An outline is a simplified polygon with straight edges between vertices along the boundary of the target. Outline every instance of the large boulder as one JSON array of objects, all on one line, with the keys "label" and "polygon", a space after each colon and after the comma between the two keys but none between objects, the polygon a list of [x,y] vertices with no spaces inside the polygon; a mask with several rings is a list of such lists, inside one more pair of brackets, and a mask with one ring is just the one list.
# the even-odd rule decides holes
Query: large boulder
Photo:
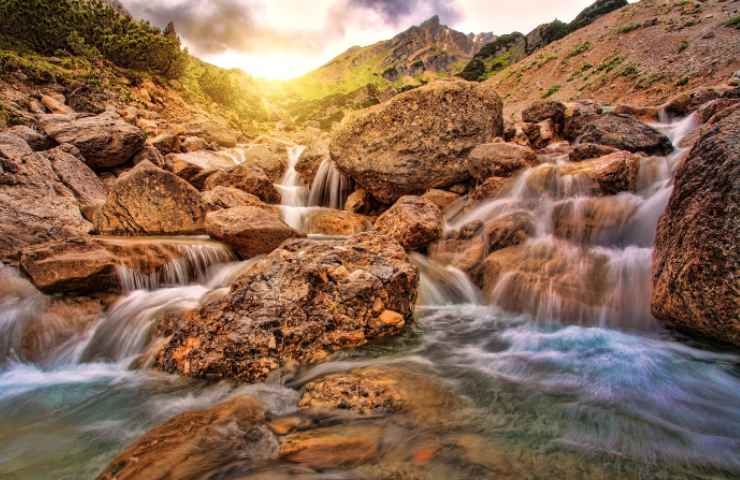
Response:
[{"label": "large boulder", "polygon": [[502,102],[489,83],[477,84],[460,81],[439,81],[397,96],[388,101],[360,112],[343,122],[332,138],[330,146],[331,155],[339,168],[380,201],[389,204],[406,194],[420,194],[431,188],[450,186],[466,180],[469,175],[464,161],[472,148],[503,134]]},{"label": "large boulder", "polygon": [[522,111],[522,120],[525,122],[536,123],[550,119],[552,120],[558,130],[561,129],[564,121],[566,108],[565,105],[559,102],[543,100],[535,102]]},{"label": "large boulder", "polygon": [[98,233],[130,235],[135,234],[190,234],[202,232],[206,209],[199,192],[184,180],[145,161],[118,179],[108,195],[104,205],[94,213],[94,223]]},{"label": "large boulder", "polygon": [[230,159],[220,155],[215,152],[202,150],[188,153],[179,153],[167,155],[165,161],[166,169],[186,180],[197,188],[202,189],[208,177],[215,172],[227,170],[234,168],[236,164]]},{"label": "large boulder", "polygon": [[663,155],[669,154],[673,149],[671,142],[665,135],[631,116],[611,113],[597,115],[584,115],[574,117],[567,122],[564,134],[568,140],[578,143],[592,143],[609,146],[622,150],[633,152],[643,152],[648,154]]},{"label": "large boulder", "polygon": [[208,177],[204,184],[204,189],[209,190],[218,186],[231,187],[239,189],[256,196],[265,202],[275,204],[280,203],[281,197],[271,180],[261,168],[250,164],[243,164],[226,171],[221,170],[217,171]]},{"label": "large boulder", "polygon": [[157,357],[156,364],[165,371],[201,378],[231,378],[251,382],[263,381],[271,371],[285,365],[318,362],[337,350],[358,346],[376,337],[398,333],[411,318],[416,298],[418,273],[400,245],[384,236],[368,232],[343,240],[322,241],[310,240],[293,240],[254,263],[231,285],[230,291],[223,296],[215,296],[198,308],[186,313],[170,324],[165,323],[159,334],[170,338]]},{"label": "large boulder", "polygon": [[206,218],[206,231],[212,237],[222,241],[230,246],[243,258],[250,258],[258,255],[270,253],[286,240],[306,236],[296,231],[281,220],[277,214],[256,206],[244,206],[225,209],[209,213]]},{"label": "large boulder", "polygon": [[271,212],[276,216],[280,216],[280,210],[278,206],[266,204],[254,195],[247,193],[242,190],[230,187],[217,186],[214,189],[203,192],[202,198],[207,210],[212,211],[221,210],[236,207],[249,206],[261,208]]},{"label": "large boulder", "polygon": [[534,151],[530,148],[516,144],[499,142],[483,144],[476,147],[471,151],[467,159],[467,167],[472,177],[481,182],[492,176],[507,177],[512,175],[519,170],[536,165],[537,163],[537,157]]},{"label": "large boulder", "polygon": [[379,232],[391,236],[405,248],[411,250],[422,249],[431,243],[439,239],[442,233],[442,216],[440,208],[429,200],[415,196],[408,195],[402,197],[376,220],[375,227]]},{"label": "large boulder", "polygon": [[95,169],[107,169],[127,163],[144,146],[145,135],[142,130],[126,122],[115,111],[107,111],[99,115],[81,114],[76,113],[68,114],[53,114],[40,116],[39,123],[42,130],[59,144],[68,143],[78,148],[88,164]]},{"label": "large boulder", "polygon": [[653,265],[652,313],[658,318],[675,327],[740,345],[740,247],[738,241],[740,237],[740,111],[735,111],[704,134],[675,172],[673,193],[658,225]]},{"label": "large boulder", "polygon": [[247,470],[257,468],[278,458],[279,445],[276,437],[266,425],[267,420],[264,408],[255,398],[247,396],[238,396],[230,400],[205,410],[190,411],[178,415],[148,432],[120,453],[97,478],[101,480],[134,480],[143,478],[193,480],[215,476],[220,477],[235,467]]},{"label": "large boulder", "polygon": [[70,145],[64,145],[48,151],[47,155],[53,169],[60,181],[71,190],[77,199],[82,210],[88,207],[103,203],[107,194],[105,186],[91,168],[83,162],[78,149]]},{"label": "large boulder", "polygon": [[[43,152],[34,153],[24,140],[9,133],[0,133],[0,232],[0,261],[15,264],[22,248],[28,245],[78,236],[91,231],[92,225],[81,215],[79,192],[84,200],[97,195],[99,186],[86,172],[87,167],[62,147]],[[64,174],[61,178],[57,169]]]}]

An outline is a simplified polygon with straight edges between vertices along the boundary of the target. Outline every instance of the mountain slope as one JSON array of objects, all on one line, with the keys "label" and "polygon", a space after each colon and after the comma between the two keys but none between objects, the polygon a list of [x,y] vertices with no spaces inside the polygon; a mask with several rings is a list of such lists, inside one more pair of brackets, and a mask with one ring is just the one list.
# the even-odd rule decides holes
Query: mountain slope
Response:
[{"label": "mountain slope", "polygon": [[353,47],[337,57],[327,64],[299,78],[285,83],[286,89],[294,92],[307,99],[315,99],[338,93],[347,93],[370,84],[381,87],[400,86],[408,84],[418,84],[420,80],[442,76],[447,76],[458,71],[482,46],[495,38],[492,33],[472,34],[467,35],[440,24],[439,17],[435,16],[418,26],[414,26],[390,39],[365,47]]},{"label": "mountain slope", "polygon": [[541,98],[548,98],[566,101],[588,98],[608,103],[627,103],[637,106],[655,105],[678,93],[704,85],[712,85],[725,80],[740,67],[740,34],[731,24],[740,12],[740,2],[676,0],[665,2],[643,0],[603,16],[591,24],[545,47],[522,60],[495,73],[489,80],[502,96],[508,113],[515,113],[528,103]]}]

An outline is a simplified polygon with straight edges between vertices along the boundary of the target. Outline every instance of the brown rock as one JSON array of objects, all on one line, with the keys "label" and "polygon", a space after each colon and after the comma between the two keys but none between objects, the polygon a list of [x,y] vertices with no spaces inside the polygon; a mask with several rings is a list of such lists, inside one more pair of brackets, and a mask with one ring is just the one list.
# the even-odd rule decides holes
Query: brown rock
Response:
[{"label": "brown rock", "polygon": [[280,203],[281,197],[277,190],[270,179],[261,168],[247,164],[243,164],[226,171],[217,171],[208,177],[204,185],[204,190],[210,190],[218,186],[231,187],[237,188],[258,197],[264,202],[275,204]]},{"label": "brown rock", "polygon": [[229,208],[209,213],[206,218],[206,230],[210,236],[229,245],[243,258],[250,258],[255,256],[269,253],[282,244],[285,240],[304,236],[283,222],[277,215],[262,208],[249,206]]},{"label": "brown rock", "polygon": [[77,199],[81,209],[94,205],[100,204],[104,202],[106,198],[106,189],[102,182],[92,170],[92,169],[79,159],[79,151],[74,147],[70,145],[64,145],[47,152],[48,158],[54,171],[61,182],[71,190]]},{"label": "brown rock", "polygon": [[148,142],[157,149],[162,155],[166,155],[180,152],[179,139],[176,134],[169,132],[165,132],[158,135]]},{"label": "brown rock", "polygon": [[362,189],[357,189],[348,196],[345,202],[345,210],[358,214],[367,214],[375,210],[377,206],[369,193]]},{"label": "brown rock", "polygon": [[401,330],[398,325],[370,324],[386,310],[398,312],[406,321],[410,320],[415,302],[418,273],[399,244],[384,236],[368,232],[343,240],[320,241],[312,240],[295,240],[286,242],[278,249],[258,260],[233,283],[229,293],[222,297],[211,299],[199,308],[184,315],[173,329],[158,333],[171,338],[157,357],[157,365],[166,371],[201,378],[232,378],[251,382],[262,381],[273,370],[287,364],[302,364],[320,361],[332,352],[361,345],[374,337],[396,334]]},{"label": "brown rock", "polygon": [[667,155],[673,150],[670,140],[664,135],[651,127],[630,116],[611,113],[597,115],[588,115],[575,117],[567,123],[564,134],[568,140],[578,143],[592,143],[609,146],[631,152],[643,152],[648,154]]},{"label": "brown rock", "polygon": [[590,143],[583,143],[581,144],[575,145],[568,155],[568,159],[572,162],[577,162],[605,156],[618,151],[617,149],[612,147]]},{"label": "brown rock", "polygon": [[460,81],[439,81],[395,96],[389,101],[359,112],[345,120],[333,136],[330,146],[331,154],[338,167],[377,199],[385,203],[391,203],[406,194],[416,193],[421,194],[430,188],[446,187],[466,180],[469,176],[464,161],[471,148],[479,144],[488,142],[503,133],[502,102],[491,86]]},{"label": "brown rock", "polygon": [[483,144],[478,146],[472,150],[467,159],[467,167],[472,177],[478,181],[483,181],[492,176],[503,177],[509,177],[519,170],[536,165],[537,163],[537,158],[533,150],[527,147],[515,144],[502,142]]},{"label": "brown rock", "polygon": [[432,202],[421,197],[407,195],[402,197],[376,220],[375,227],[378,231],[395,239],[405,248],[411,250],[424,248],[430,243],[440,238],[442,231],[442,215],[440,209]]},{"label": "brown rock", "polygon": [[39,124],[42,130],[59,144],[68,143],[78,148],[89,166],[95,169],[105,169],[128,163],[136,153],[143,148],[145,139],[144,132],[138,128],[125,122],[118,114],[112,111],[108,111],[99,115],[81,114],[59,114],[43,115],[39,117]]},{"label": "brown rock", "polygon": [[433,203],[439,207],[441,211],[443,211],[459,199],[460,195],[456,193],[448,191],[436,189],[430,189],[422,195],[422,198],[429,201]]},{"label": "brown rock", "polygon": [[[81,215],[79,202],[73,191],[62,181],[52,165],[52,158],[62,158],[72,166],[69,171],[80,171],[75,169],[84,165],[73,165],[78,161],[75,157],[68,158],[64,149],[56,149],[45,152],[33,153],[30,147],[20,138],[6,133],[0,133],[0,232],[0,261],[13,264],[17,262],[20,251],[24,246],[67,238],[77,237],[90,231],[92,227]],[[64,169],[69,174],[68,179],[76,176]],[[80,193],[88,190],[80,188]]]},{"label": "brown rock", "polygon": [[48,136],[29,127],[23,125],[19,125],[8,129],[7,132],[17,136],[24,140],[34,151],[41,151],[49,149],[53,147],[54,143]]},{"label": "brown rock", "polygon": [[740,88],[736,87],[701,87],[691,91],[680,94],[667,101],[662,108],[668,115],[681,117],[685,116],[696,110],[706,103],[719,98],[740,98]]},{"label": "brown rock", "polygon": [[373,224],[370,218],[347,211],[322,208],[311,213],[307,216],[304,227],[305,231],[310,234],[317,234],[347,236],[363,232],[372,229]]},{"label": "brown rock", "polygon": [[364,464],[376,459],[380,454],[380,447],[383,436],[384,428],[380,425],[363,424],[359,425],[342,425],[320,428],[304,432],[294,433],[280,439],[280,459],[288,462],[301,464],[312,468],[325,469],[342,467],[347,468]]},{"label": "brown rock", "polygon": [[718,123],[701,137],[684,162],[679,165],[674,178],[674,190],[658,225],[653,265],[652,313],[659,319],[674,327],[740,345],[740,255],[738,240],[740,236],[740,109]]},{"label": "brown rock", "polygon": [[498,198],[503,195],[511,184],[511,178],[493,176],[488,178],[481,184],[476,187],[470,194],[470,199],[477,203],[485,200]]},{"label": "brown rock", "polygon": [[522,112],[522,121],[530,123],[536,123],[551,119],[556,127],[556,131],[562,129],[566,108],[564,104],[554,101],[537,101],[524,110]]},{"label": "brown rock", "polygon": [[132,162],[135,166],[142,162],[148,161],[157,167],[161,168],[165,168],[166,165],[165,158],[158,149],[150,145],[147,145],[138,153],[134,156]]},{"label": "brown rock", "polygon": [[627,152],[616,152],[596,159],[573,163],[563,164],[557,167],[556,171],[558,176],[572,176],[582,178],[592,182],[592,190],[595,194],[604,195],[612,195],[624,191],[636,191],[637,181],[640,164],[640,158]]},{"label": "brown rock", "polygon": [[118,179],[108,195],[105,203],[95,216],[95,228],[99,233],[128,235],[135,234],[189,234],[202,232],[206,210],[198,191],[185,181],[173,174],[158,168],[147,162],[142,162],[129,172]]},{"label": "brown rock", "polygon": [[547,119],[537,123],[529,123],[524,125],[523,130],[528,140],[529,145],[536,149],[543,149],[556,140],[558,131],[557,126],[552,119]]},{"label": "brown rock", "polygon": [[65,106],[65,101],[63,96],[59,96],[62,98],[56,98],[50,95],[43,95],[40,99],[41,104],[49,111],[55,114],[67,114],[74,113],[73,109],[66,105]]},{"label": "brown rock", "polygon": [[166,156],[165,162],[167,170],[177,175],[190,183],[198,189],[203,189],[206,182],[211,174],[218,172],[222,172],[234,168],[235,164],[232,160],[215,152],[207,151],[195,151],[197,152],[172,154]]},{"label": "brown rock", "polygon": [[[331,157],[329,149],[329,141],[325,138],[317,138],[309,143],[303,151],[295,168],[296,168],[305,184],[310,185],[315,177],[321,163],[325,161],[329,161]],[[355,212],[359,214],[364,212]]]},{"label": "brown rock", "polygon": [[629,220],[638,208],[638,203],[634,197],[621,198],[611,197],[583,197],[558,203],[553,209],[552,215],[553,231],[556,236],[583,243],[592,242],[601,238],[606,239],[611,235],[616,235]]},{"label": "brown rock", "polygon": [[261,208],[270,212],[276,216],[280,216],[280,211],[277,206],[265,204],[256,196],[235,188],[218,186],[213,189],[202,193],[202,198],[208,212],[213,211],[226,209],[236,207],[248,206]]},{"label": "brown rock", "polygon": [[99,476],[98,480],[132,480],[144,478],[161,479],[197,480],[211,476],[222,476],[235,467],[247,470],[259,467],[277,459],[280,449],[274,434],[264,425],[265,413],[258,401],[249,396],[240,396],[207,410],[193,411],[180,414],[148,432],[119,454]]}]

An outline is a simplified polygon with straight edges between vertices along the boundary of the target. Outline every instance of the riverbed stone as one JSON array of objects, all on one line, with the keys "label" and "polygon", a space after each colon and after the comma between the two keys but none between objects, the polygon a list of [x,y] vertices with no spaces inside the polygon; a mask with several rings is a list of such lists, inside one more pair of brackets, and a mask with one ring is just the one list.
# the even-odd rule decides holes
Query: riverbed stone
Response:
[{"label": "riverbed stone", "polygon": [[376,220],[375,227],[378,231],[390,236],[400,243],[403,247],[410,250],[421,249],[425,247],[430,243],[440,238],[442,231],[442,215],[439,207],[430,201],[421,197],[408,195],[402,197]]},{"label": "riverbed stone", "polygon": [[[213,379],[228,378],[249,382],[263,381],[272,371],[282,366],[320,362],[334,351],[359,346],[374,338],[397,334],[411,318],[416,298],[418,272],[398,243],[381,234],[367,232],[342,240],[290,240],[268,255],[258,260],[239,276],[226,295],[212,298],[199,307],[182,315],[177,323],[158,333],[170,339],[157,356],[156,365],[163,370],[188,376]],[[375,321],[388,310],[398,313],[404,321],[391,323]]]},{"label": "riverbed stone", "polygon": [[227,170],[218,170],[208,177],[204,184],[204,190],[210,190],[218,186],[231,187],[239,189],[256,196],[266,203],[276,204],[280,203],[281,197],[278,191],[271,180],[261,168],[254,165],[247,164],[243,164]]},{"label": "riverbed stone", "polygon": [[740,345],[740,255],[739,239],[740,235],[740,109],[721,120],[701,137],[684,162],[679,165],[674,178],[674,187],[668,204],[658,223],[653,268],[652,312],[657,318],[674,327],[734,344]]},{"label": "riverbed stone", "polygon": [[567,123],[564,134],[567,139],[576,143],[591,143],[609,146],[631,152],[641,152],[651,155],[666,155],[672,152],[673,148],[671,142],[665,135],[631,116],[612,113],[605,114],[576,116]]}]

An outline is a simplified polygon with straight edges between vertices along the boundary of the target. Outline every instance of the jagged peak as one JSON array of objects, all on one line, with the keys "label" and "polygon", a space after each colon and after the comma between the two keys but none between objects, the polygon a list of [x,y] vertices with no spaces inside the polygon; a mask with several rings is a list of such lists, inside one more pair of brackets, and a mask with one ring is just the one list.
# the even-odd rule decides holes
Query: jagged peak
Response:
[{"label": "jagged peak", "polygon": [[419,25],[420,28],[436,28],[440,26],[441,26],[440,18],[439,15],[435,15],[431,17]]}]

